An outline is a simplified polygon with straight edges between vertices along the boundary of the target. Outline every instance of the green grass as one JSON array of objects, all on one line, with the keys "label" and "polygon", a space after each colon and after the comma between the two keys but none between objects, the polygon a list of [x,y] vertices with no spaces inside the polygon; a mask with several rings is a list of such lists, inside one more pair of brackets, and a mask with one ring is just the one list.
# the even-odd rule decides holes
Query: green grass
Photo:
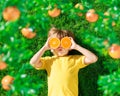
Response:
[{"label": "green grass", "polygon": [[[79,96],[103,96],[103,92],[97,89],[99,88],[98,84],[97,84],[99,76],[108,74],[110,73],[109,71],[110,67],[112,71],[115,70],[116,70],[116,66],[112,69],[113,66],[111,62],[114,62],[114,60],[111,60],[110,56],[106,55],[107,51],[107,49],[104,49],[105,53],[103,52],[105,54],[102,54],[102,50],[100,49],[103,49],[102,41],[106,40],[104,39],[109,39],[105,36],[111,36],[110,33],[105,30],[101,31],[94,31],[94,29],[100,21],[98,21],[95,23],[89,23],[89,22],[85,20],[85,13],[82,17],[76,16],[78,15],[73,16],[73,15],[70,17],[69,15],[72,13],[67,12],[60,15],[59,17],[53,18],[50,19],[50,24],[55,26],[56,28],[61,29],[69,30],[73,32],[75,36],[75,41],[80,45],[88,49],[94,53],[98,56],[98,61],[95,63],[90,65],[85,68],[80,70],[79,73]],[[35,68],[31,68],[27,70],[24,72],[34,79],[32,80],[37,83],[35,84],[39,83],[34,80],[38,80],[42,81],[43,86],[38,91],[39,96],[47,96],[47,75],[45,71],[40,71],[33,69]],[[39,35],[34,39],[33,40],[32,44],[29,45],[29,49],[33,51],[33,53],[35,53],[43,46],[46,41],[47,37],[46,33],[45,34],[41,32],[43,34],[37,33],[41,35],[39,37]],[[85,0],[87,1],[92,5],[93,3],[93,7],[97,10],[98,14],[102,14],[99,12],[105,12],[108,7],[103,4],[101,8],[101,3],[94,4],[94,0]],[[119,40],[120,37],[119,31],[120,29],[120,24],[118,21],[117,24],[114,28],[115,31]],[[11,72],[8,71],[13,69],[7,69],[0,72],[0,82],[2,78],[2,77]],[[6,91],[2,89],[1,83],[0,85],[0,96],[8,96]],[[38,31],[40,31],[42,30],[36,22],[37,20],[34,23],[34,19],[32,19],[33,25],[39,29]],[[74,3],[72,4],[77,4],[75,3],[82,1],[80,0],[72,0],[70,1]],[[46,51],[48,52],[45,52],[44,56],[51,55],[50,51]],[[71,51],[70,55],[71,54],[80,54],[79,52],[75,51]],[[107,62],[111,61],[109,65],[106,67],[103,61],[107,64]],[[28,62],[30,58],[29,58],[25,61],[22,62]],[[0,43],[0,49],[2,46],[1,41]],[[17,70],[12,70],[15,71],[16,74],[18,70],[16,69]],[[46,26],[49,28],[52,26]],[[112,41],[113,40],[110,40],[110,44]],[[47,30],[45,30],[45,32],[49,31]],[[97,38],[98,37],[99,39],[93,39],[96,38]],[[92,39],[92,36],[95,37]],[[98,40],[101,39],[103,39],[100,41]],[[15,92],[14,95],[12,96],[15,96]],[[27,22],[27,21],[28,20],[24,21]],[[23,23],[22,21],[21,24]],[[19,67],[21,67],[20,65]],[[96,42],[93,42],[94,41]]]}]

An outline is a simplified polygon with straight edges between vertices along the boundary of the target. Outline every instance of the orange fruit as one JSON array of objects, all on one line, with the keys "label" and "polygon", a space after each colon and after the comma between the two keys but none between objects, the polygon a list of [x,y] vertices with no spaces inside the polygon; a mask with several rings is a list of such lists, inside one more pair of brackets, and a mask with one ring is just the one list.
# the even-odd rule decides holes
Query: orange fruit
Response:
[{"label": "orange fruit", "polygon": [[[82,4],[81,3],[77,3],[75,6],[75,8],[79,8],[80,10],[84,10],[84,8]],[[82,13],[78,13],[78,16],[83,16],[83,14]]]},{"label": "orange fruit", "polygon": [[114,20],[112,23],[112,26],[115,26],[116,24]]},{"label": "orange fruit", "polygon": [[105,17],[106,16],[109,16],[110,14],[110,13],[106,11],[107,12],[104,12]]},{"label": "orange fruit", "polygon": [[84,8],[82,4],[81,3],[77,3],[75,6],[75,8],[79,8],[81,10],[85,9]]},{"label": "orange fruit", "polygon": [[5,90],[10,90],[10,87],[7,85],[2,85],[2,88]]},{"label": "orange fruit", "polygon": [[[110,16],[110,13],[106,11],[105,13],[104,11],[104,16]],[[108,21],[110,19],[106,17],[106,18],[103,19],[104,22]]]},{"label": "orange fruit", "polygon": [[69,37],[65,37],[61,39],[61,47],[65,48],[66,49],[70,48],[70,47],[72,43],[71,44],[71,39]]},{"label": "orange fruit", "polygon": [[33,29],[29,28],[23,28],[21,31],[22,35],[27,38],[30,39],[34,38],[36,35],[36,33],[31,30]]},{"label": "orange fruit", "polygon": [[112,44],[112,45],[108,50],[109,55],[113,58],[117,59],[120,58],[120,46],[116,44]]},{"label": "orange fruit", "polygon": [[20,16],[20,12],[17,7],[13,6],[8,6],[10,7],[5,8],[3,12],[3,18],[7,21],[13,21],[17,20]]},{"label": "orange fruit", "polygon": [[95,13],[95,10],[93,9],[89,9],[88,12],[93,13]]},{"label": "orange fruit", "polygon": [[59,39],[55,37],[56,38],[52,38],[49,40],[49,44],[50,48],[55,49],[59,47],[60,45],[60,40]]},{"label": "orange fruit", "polygon": [[96,14],[94,9],[90,9],[86,14],[86,20],[90,22],[96,22],[97,21],[99,16],[97,15],[99,14]]},{"label": "orange fruit", "polygon": [[[104,16],[110,16],[110,13],[108,12],[104,12]],[[103,19],[103,22],[106,22],[110,19],[106,17],[106,18]],[[115,21],[112,21],[112,24],[110,25],[115,26],[116,25]],[[114,15],[113,13],[113,17],[114,19]]]},{"label": "orange fruit", "polygon": [[48,15],[52,17],[56,17],[60,15],[61,11],[60,9],[56,8],[52,9],[54,10],[48,10]]},{"label": "orange fruit", "polygon": [[6,68],[7,66],[7,64],[5,62],[1,61],[0,62],[0,70],[2,70]]},{"label": "orange fruit", "polygon": [[104,47],[105,46],[109,44],[109,41],[108,40],[104,40],[103,43]]},{"label": "orange fruit", "polygon": [[10,83],[11,85],[14,79],[12,76],[8,75],[7,75],[3,77],[1,81],[1,82],[3,89],[8,90],[10,90]]}]

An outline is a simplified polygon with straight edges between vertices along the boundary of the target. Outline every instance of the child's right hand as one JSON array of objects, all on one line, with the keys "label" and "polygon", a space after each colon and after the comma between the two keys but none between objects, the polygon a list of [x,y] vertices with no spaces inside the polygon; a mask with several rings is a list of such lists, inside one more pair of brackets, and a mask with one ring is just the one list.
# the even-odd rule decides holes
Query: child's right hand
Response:
[{"label": "child's right hand", "polygon": [[50,38],[51,37],[49,37],[44,45],[44,46],[46,50],[50,50],[49,42]]}]

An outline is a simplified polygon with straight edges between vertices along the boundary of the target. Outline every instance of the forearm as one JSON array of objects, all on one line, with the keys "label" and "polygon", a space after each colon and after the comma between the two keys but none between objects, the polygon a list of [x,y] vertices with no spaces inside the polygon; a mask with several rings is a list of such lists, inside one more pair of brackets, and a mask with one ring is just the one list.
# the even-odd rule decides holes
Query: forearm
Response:
[{"label": "forearm", "polygon": [[86,61],[90,63],[92,63],[96,62],[98,58],[97,57],[95,54],[88,50],[84,48],[77,44],[76,45],[75,50],[79,51],[81,53],[85,56],[87,60]]},{"label": "forearm", "polygon": [[43,46],[31,59],[30,62],[31,65],[36,64],[39,62],[40,58],[44,53],[47,49],[48,50],[47,48]]}]

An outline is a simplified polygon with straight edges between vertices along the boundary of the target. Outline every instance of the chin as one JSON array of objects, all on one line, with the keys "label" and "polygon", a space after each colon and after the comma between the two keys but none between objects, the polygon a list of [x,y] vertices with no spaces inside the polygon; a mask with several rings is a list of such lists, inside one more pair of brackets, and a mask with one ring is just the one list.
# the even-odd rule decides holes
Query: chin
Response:
[{"label": "chin", "polygon": [[60,57],[65,56],[63,55],[57,55]]},{"label": "chin", "polygon": [[58,54],[60,53],[56,54],[59,56],[66,56],[68,54],[60,54],[62,53]]},{"label": "chin", "polygon": [[56,51],[56,50],[52,53],[54,53],[54,55],[62,57],[62,56],[66,56],[68,53],[68,51]]}]

